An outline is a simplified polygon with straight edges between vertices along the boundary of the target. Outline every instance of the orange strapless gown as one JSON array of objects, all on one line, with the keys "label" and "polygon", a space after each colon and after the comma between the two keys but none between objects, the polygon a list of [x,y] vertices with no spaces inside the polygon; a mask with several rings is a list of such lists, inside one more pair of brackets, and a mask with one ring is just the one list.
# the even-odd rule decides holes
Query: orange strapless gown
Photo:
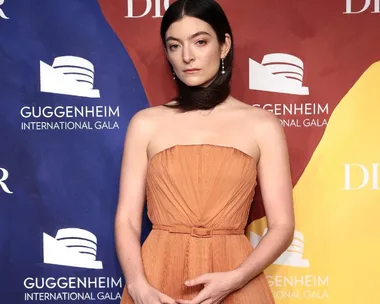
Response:
[{"label": "orange strapless gown", "polygon": [[[147,193],[148,215],[154,227],[142,246],[142,259],[146,278],[151,285],[158,290],[175,299],[191,299],[198,294],[202,286],[188,287],[184,285],[185,280],[195,278],[204,273],[229,271],[240,264],[254,250],[244,232],[255,190],[257,173],[255,158],[235,148],[208,144],[176,145],[157,153],[150,161],[147,173]],[[274,303],[271,291],[265,276],[261,273],[242,288],[228,296],[222,303],[226,304],[267,304]],[[124,288],[121,304],[131,304],[134,302]]]}]

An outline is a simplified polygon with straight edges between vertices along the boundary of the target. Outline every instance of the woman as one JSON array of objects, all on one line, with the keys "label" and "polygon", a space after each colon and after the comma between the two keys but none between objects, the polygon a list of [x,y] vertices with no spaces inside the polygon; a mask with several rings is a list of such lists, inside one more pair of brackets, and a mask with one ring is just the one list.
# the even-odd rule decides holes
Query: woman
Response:
[{"label": "woman", "polygon": [[[233,38],[228,21],[221,7],[213,0],[178,0],[169,7],[162,20],[161,35],[166,55],[178,88],[178,98],[165,105],[142,110],[133,117],[127,130],[121,171],[120,194],[115,223],[115,231],[118,257],[127,283],[121,303],[151,304],[166,303],[195,304],[264,304],[275,303],[263,272],[291,243],[294,230],[292,190],[286,142],[279,120],[272,114],[264,110],[250,106],[230,96],[229,84],[231,76],[233,52]],[[258,177],[260,184],[269,230],[254,251],[244,232]],[[153,224],[153,229],[140,250],[141,222],[146,193],[148,204],[148,215]]]}]

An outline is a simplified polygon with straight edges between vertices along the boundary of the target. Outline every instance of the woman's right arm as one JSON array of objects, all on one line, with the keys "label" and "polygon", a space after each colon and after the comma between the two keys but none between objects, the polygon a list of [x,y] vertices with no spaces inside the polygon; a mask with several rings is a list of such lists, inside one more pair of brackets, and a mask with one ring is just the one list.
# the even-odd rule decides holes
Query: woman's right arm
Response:
[{"label": "woman's right arm", "polygon": [[115,238],[117,255],[125,278],[128,292],[131,296],[135,304],[176,304],[175,300],[155,289],[150,285],[145,276],[142,263],[140,239],[141,235],[142,216],[145,199],[146,174],[148,165],[147,148],[149,142],[155,129],[154,120],[150,117],[152,112],[151,109],[146,109],[139,112],[133,116],[130,122],[126,133],[121,167],[119,197],[117,209],[115,217]]},{"label": "woman's right arm", "polygon": [[126,133],[123,152],[120,177],[119,196],[117,209],[115,219],[115,238],[117,255],[126,281],[127,288],[130,293],[134,290],[148,286],[144,273],[141,256],[141,248],[140,241],[143,209],[145,200],[145,184],[147,167],[148,163],[146,149],[150,139],[150,135],[152,131],[152,123],[147,114],[145,109],[134,115],[130,122]]}]

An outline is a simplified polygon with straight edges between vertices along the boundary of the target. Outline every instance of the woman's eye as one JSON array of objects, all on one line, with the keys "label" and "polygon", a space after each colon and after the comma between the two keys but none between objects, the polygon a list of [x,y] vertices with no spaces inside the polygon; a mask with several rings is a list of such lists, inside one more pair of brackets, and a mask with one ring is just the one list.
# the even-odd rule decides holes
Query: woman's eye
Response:
[{"label": "woman's eye", "polygon": [[206,45],[207,43],[208,42],[204,40],[200,40],[196,42],[201,45]]},{"label": "woman's eye", "polygon": [[169,50],[173,51],[178,48],[178,45],[171,45],[167,48],[169,48]]}]

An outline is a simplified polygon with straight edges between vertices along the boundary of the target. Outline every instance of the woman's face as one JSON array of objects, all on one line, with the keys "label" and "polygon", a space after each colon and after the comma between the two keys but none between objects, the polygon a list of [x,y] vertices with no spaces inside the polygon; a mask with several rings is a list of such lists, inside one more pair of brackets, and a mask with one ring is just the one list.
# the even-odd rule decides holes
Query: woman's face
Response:
[{"label": "woman's face", "polygon": [[220,46],[215,32],[209,24],[197,18],[185,16],[180,20],[172,24],[168,29],[166,33],[166,51],[167,57],[172,66],[177,77],[184,83],[189,86],[201,86],[205,87],[212,83],[218,72],[221,60],[227,55],[230,45],[230,36],[226,33],[226,42]]}]

